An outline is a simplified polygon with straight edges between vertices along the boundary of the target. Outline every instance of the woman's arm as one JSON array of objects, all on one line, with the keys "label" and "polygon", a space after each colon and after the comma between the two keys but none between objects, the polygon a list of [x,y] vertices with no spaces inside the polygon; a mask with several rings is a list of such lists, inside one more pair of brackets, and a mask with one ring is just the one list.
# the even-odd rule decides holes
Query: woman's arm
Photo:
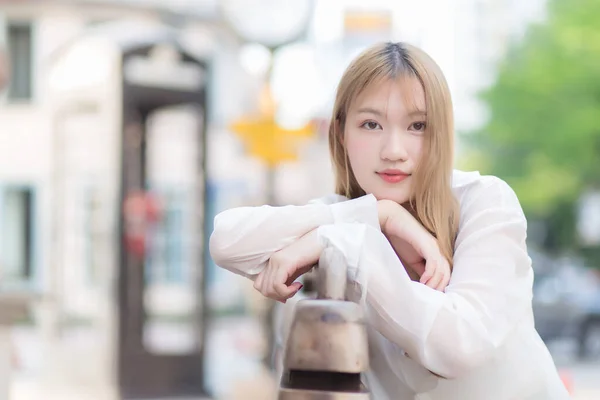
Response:
[{"label": "woman's arm", "polygon": [[420,282],[431,288],[443,291],[449,282],[451,269],[449,261],[441,254],[437,239],[408,211],[402,206],[395,202],[387,200],[380,200],[377,207],[379,220],[381,228],[412,280]]},{"label": "woman's arm", "polygon": [[372,221],[370,211],[376,203],[376,199],[370,194],[357,199],[345,201],[329,205],[324,203],[301,206],[294,206],[274,207],[268,206],[235,208],[219,213],[214,219],[214,229],[210,239],[210,254],[216,264],[221,267],[246,277],[253,279],[264,269],[268,261],[274,253],[289,245],[310,231],[322,225],[343,222],[359,222],[377,226],[377,220]]},{"label": "woman's arm", "polygon": [[[526,247],[526,221],[514,192],[502,181],[496,178],[489,178],[471,189],[467,204],[463,204],[460,231],[457,238],[452,277],[444,293],[411,281],[385,237],[379,230],[357,224],[331,225],[319,227],[318,232],[325,245],[337,247],[346,255],[351,278],[359,284],[366,298],[365,304],[370,324],[388,339],[403,348],[409,356],[434,373],[449,378],[459,377],[482,363],[500,346],[519,321],[531,312],[532,283],[533,275]],[[362,247],[356,250],[356,243],[362,243]]]}]

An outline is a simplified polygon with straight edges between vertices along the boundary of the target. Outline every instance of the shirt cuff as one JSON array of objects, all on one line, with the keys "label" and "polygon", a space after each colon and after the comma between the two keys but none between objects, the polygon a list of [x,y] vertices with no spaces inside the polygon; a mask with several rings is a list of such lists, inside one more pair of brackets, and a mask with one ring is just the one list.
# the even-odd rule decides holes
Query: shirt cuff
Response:
[{"label": "shirt cuff", "polygon": [[377,208],[377,200],[373,194],[369,194],[358,198],[337,203],[331,205],[334,224],[341,223],[354,223],[354,222],[366,224],[376,229],[380,230],[378,213]]}]

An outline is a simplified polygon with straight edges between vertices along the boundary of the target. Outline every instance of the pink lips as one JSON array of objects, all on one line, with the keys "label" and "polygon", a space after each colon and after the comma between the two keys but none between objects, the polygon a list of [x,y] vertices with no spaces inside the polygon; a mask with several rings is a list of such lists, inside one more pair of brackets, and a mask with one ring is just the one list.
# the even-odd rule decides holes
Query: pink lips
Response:
[{"label": "pink lips", "polygon": [[403,172],[399,170],[389,169],[387,169],[376,173],[383,179],[383,180],[389,183],[397,183],[401,182],[405,179],[410,176],[410,175]]}]

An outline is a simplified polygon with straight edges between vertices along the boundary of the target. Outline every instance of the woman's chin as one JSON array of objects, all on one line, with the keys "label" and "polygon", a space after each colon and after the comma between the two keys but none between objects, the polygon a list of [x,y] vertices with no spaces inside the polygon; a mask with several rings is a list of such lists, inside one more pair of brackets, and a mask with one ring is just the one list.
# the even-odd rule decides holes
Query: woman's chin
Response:
[{"label": "woman's chin", "polygon": [[372,193],[377,200],[388,200],[396,202],[400,204],[406,203],[408,201],[409,197],[409,196],[403,193],[384,191],[375,191],[377,192],[372,192]]}]

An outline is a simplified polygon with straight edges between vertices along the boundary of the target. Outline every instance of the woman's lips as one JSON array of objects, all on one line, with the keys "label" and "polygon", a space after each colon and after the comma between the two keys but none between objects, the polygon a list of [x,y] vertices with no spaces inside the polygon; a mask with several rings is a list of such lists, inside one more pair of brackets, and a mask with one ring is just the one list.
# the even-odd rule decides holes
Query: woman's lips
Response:
[{"label": "woman's lips", "polygon": [[390,183],[397,183],[401,182],[411,175],[408,175],[403,173],[393,172],[387,172],[383,171],[385,172],[379,172],[377,173],[385,182]]}]

